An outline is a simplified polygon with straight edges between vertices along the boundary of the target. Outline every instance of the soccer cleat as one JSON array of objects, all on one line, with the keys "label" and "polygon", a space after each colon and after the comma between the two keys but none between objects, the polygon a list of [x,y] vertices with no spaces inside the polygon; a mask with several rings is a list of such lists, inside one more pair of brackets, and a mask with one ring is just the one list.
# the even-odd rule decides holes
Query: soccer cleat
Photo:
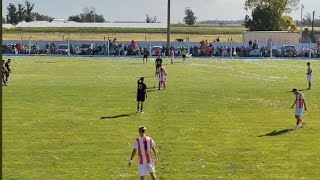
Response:
[{"label": "soccer cleat", "polygon": [[303,128],[306,124],[306,122],[302,122],[302,126]]},{"label": "soccer cleat", "polygon": [[299,126],[297,124],[293,129],[295,130],[299,128]]},{"label": "soccer cleat", "polygon": [[138,109],[136,113],[139,113],[139,111]]},{"label": "soccer cleat", "polygon": [[139,112],[142,114],[145,112],[141,111]]}]

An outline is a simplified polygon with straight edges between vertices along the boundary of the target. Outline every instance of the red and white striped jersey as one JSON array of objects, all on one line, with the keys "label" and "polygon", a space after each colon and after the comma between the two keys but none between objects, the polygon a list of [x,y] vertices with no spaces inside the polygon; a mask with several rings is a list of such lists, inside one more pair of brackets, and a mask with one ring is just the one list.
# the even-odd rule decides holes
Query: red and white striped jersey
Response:
[{"label": "red and white striped jersey", "polygon": [[304,99],[305,99],[303,94],[299,92],[298,93],[296,96],[296,109],[303,109],[304,107]]},{"label": "red and white striped jersey", "polygon": [[161,68],[160,66],[158,71],[159,73],[158,72],[159,79],[166,79],[167,73],[164,67],[161,66]]},{"label": "red and white striped jersey", "polygon": [[312,67],[310,66],[308,66],[307,70],[307,74],[310,75],[312,74]]},{"label": "red and white striped jersey", "polygon": [[155,145],[155,144],[151,137],[145,136],[146,137],[141,137],[137,138],[134,144],[134,149],[138,150],[139,164],[145,164],[152,163],[151,149],[156,146]]}]

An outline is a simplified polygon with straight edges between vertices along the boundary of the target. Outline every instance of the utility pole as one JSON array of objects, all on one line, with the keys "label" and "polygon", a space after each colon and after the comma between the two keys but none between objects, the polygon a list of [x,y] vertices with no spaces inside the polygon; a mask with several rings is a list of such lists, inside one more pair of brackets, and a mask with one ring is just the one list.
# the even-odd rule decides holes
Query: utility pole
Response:
[{"label": "utility pole", "polygon": [[312,36],[314,32],[314,23],[315,11],[313,11],[313,15],[312,24]]},{"label": "utility pole", "polygon": [[300,29],[300,43],[302,43],[302,38],[303,40],[302,33],[303,19],[303,12],[304,6],[305,5],[301,4],[301,16]]},{"label": "utility pole", "polygon": [[170,45],[170,34],[171,36],[170,29],[170,17],[171,19],[170,14],[170,0],[168,0],[167,15],[167,51],[169,51]]}]

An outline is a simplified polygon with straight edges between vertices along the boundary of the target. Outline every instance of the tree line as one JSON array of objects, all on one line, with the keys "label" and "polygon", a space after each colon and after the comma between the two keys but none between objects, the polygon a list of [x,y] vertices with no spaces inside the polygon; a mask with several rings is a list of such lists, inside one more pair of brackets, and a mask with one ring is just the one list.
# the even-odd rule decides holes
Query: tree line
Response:
[{"label": "tree line", "polygon": [[[242,23],[249,31],[297,31],[297,24],[301,25],[301,21],[294,21],[293,18],[288,15],[292,10],[296,9],[299,4],[300,0],[246,0],[244,5],[246,10],[250,10],[252,15],[246,15]],[[6,18],[2,17],[2,23],[18,24],[19,22],[24,21],[28,22],[35,21],[51,21],[54,19],[52,17],[45,15],[39,13],[34,11],[34,4],[26,0],[24,4],[17,3],[17,6],[12,3],[8,4]],[[67,21],[86,22],[105,22],[103,15],[99,15],[94,7],[87,7],[83,9],[83,12],[78,14],[69,16]],[[188,25],[194,25],[197,21],[197,17],[191,8],[187,7],[185,10],[185,16],[183,19],[184,23]],[[311,14],[308,13],[303,20],[302,23],[305,26],[311,26],[312,22]],[[150,23],[157,23],[157,16],[152,17],[146,14],[145,22]],[[315,26],[320,26],[320,19],[316,19],[314,23]],[[224,21],[219,21],[219,26],[225,26]],[[215,22],[213,21],[202,21],[205,22]]]},{"label": "tree line", "polygon": [[[7,13],[6,17],[2,17],[2,23],[7,23],[16,25],[20,22],[24,21],[28,22],[35,21],[52,21],[54,18],[50,16],[44,15],[34,11],[34,3],[29,2],[31,1],[25,0],[24,4],[18,3],[17,6],[15,4],[11,3],[7,6]],[[105,22],[103,15],[99,15],[96,13],[96,9],[93,7],[88,7],[84,8],[82,13],[75,15],[70,16],[68,19],[69,21],[84,22]]]}]

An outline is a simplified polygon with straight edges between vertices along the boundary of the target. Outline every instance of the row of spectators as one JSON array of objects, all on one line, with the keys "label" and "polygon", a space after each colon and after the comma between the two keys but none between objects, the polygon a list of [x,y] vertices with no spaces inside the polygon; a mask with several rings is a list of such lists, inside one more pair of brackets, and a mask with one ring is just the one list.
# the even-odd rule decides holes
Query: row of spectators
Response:
[{"label": "row of spectators", "polygon": [[[40,48],[37,42],[31,45],[19,43],[8,45],[2,45],[2,50],[3,54],[29,54],[29,48],[30,50],[30,54],[58,54],[81,55],[107,55],[126,56],[135,55],[139,56],[145,54],[156,56],[158,55],[169,56],[170,52],[174,52],[174,56],[181,56],[184,49],[193,56],[205,56],[209,57],[214,56],[236,56],[240,57],[259,56],[270,56],[270,50],[272,47],[272,42],[268,41],[267,45],[260,47],[258,42],[256,40],[252,41],[250,40],[247,45],[235,46],[237,45],[231,45],[231,42],[227,45],[220,44],[218,39],[213,43],[204,40],[193,46],[185,47],[175,47],[174,45],[169,49],[163,46],[144,47],[138,46],[138,43],[132,40],[130,44],[119,42],[116,38],[105,43],[101,44],[84,43],[79,46],[77,45],[69,44],[62,44],[56,45],[55,42],[47,43],[44,48]],[[273,55],[278,56],[305,56],[305,51],[308,51],[308,48],[300,50],[304,52],[299,52],[294,47],[287,49],[277,49],[273,48],[272,51]],[[320,44],[318,44],[318,50],[313,50],[312,54],[320,54]]]}]

